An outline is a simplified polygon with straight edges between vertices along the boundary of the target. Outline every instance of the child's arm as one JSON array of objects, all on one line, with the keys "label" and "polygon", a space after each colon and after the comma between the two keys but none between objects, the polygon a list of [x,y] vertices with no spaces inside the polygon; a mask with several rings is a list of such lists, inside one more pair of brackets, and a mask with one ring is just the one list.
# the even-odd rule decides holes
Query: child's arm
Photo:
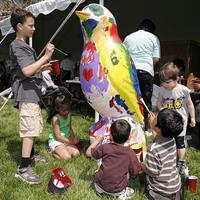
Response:
[{"label": "child's arm", "polygon": [[129,172],[130,176],[134,177],[135,176],[141,172],[141,168],[140,159],[138,159],[137,155],[133,155],[133,154],[131,151],[129,166]]},{"label": "child's arm", "polygon": [[74,142],[72,143],[77,144],[79,141],[79,139],[75,134],[72,127],[71,122],[71,118],[70,121],[70,139]]},{"label": "child's arm", "polygon": [[190,115],[190,125],[191,127],[195,127],[196,123],[195,118],[195,109],[190,95],[189,95],[187,104],[188,108],[188,111]]},{"label": "child's arm", "polygon": [[92,157],[91,154],[91,149],[95,148],[99,143],[99,142],[103,140],[103,135],[102,135],[98,137],[97,137],[95,141],[89,146],[86,152],[86,154],[88,157]]},{"label": "child's arm", "polygon": [[147,174],[147,171],[145,163],[141,162],[140,164],[141,164],[142,171]]},{"label": "child's arm", "polygon": [[74,145],[74,142],[68,139],[61,136],[60,132],[59,121],[57,117],[55,115],[52,119],[52,123],[55,136],[55,138],[56,140],[66,144],[70,144]]},{"label": "child's arm", "polygon": [[54,47],[55,48],[53,44],[48,44],[46,48],[46,50],[44,56],[43,56],[38,60],[32,64],[27,66],[27,67],[22,68],[22,71],[25,76],[29,77],[36,73],[37,72],[42,71],[46,69],[51,69],[51,64],[48,63],[48,61],[51,57],[54,51]]},{"label": "child's arm", "polygon": [[71,113],[69,117],[70,117],[70,125],[69,123],[70,129],[70,141],[71,141],[75,144],[77,144],[79,141],[79,139],[75,134],[72,127],[71,118]]},{"label": "child's arm", "polygon": [[163,99],[163,97],[159,95],[157,101],[157,107],[159,111],[162,107],[164,97]]},{"label": "child's arm", "polygon": [[[143,172],[153,178],[154,177],[158,177],[160,173],[161,169],[160,163],[156,157],[155,157],[154,153],[148,152],[148,151],[147,149],[147,153],[146,160],[144,162],[140,163],[140,165],[142,169]],[[150,154],[151,156],[149,157],[148,155]]]},{"label": "child's arm", "polygon": [[152,112],[150,112],[148,116],[148,123],[152,132],[154,138],[155,138],[157,134],[155,128],[156,127],[155,120],[156,117],[154,113]]}]

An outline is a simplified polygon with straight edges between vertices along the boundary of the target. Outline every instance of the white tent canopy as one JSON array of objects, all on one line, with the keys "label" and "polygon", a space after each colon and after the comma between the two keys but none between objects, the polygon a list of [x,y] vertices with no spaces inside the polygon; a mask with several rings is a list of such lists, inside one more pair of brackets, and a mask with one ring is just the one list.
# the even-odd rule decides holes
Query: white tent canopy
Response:
[{"label": "white tent canopy", "polygon": [[[38,3],[33,4],[27,7],[26,9],[32,13],[36,17],[40,14],[48,15],[48,14],[57,9],[57,10],[64,11],[71,3],[75,3],[78,1],[76,0],[45,0]],[[0,28],[2,35],[6,35],[9,31],[9,33],[15,32],[14,31],[11,26],[10,21],[10,17],[9,17],[1,21],[0,22]]]},{"label": "white tent canopy", "polygon": [[[98,3],[98,0],[63,0],[45,0],[38,3],[33,4],[27,7],[26,9],[33,13],[36,18],[35,23],[36,31],[33,36],[33,40],[29,40],[33,43],[30,43],[36,51],[38,55],[50,39],[59,28],[64,21],[69,15],[70,17],[69,19],[62,28],[62,31],[59,31],[52,43],[59,49],[63,52],[68,53],[72,53],[75,61],[78,61],[80,57],[83,43],[82,42],[82,35],[79,23],[80,23],[78,18],[74,13],[71,17],[70,13],[73,9],[81,3],[80,7],[78,9],[80,10],[88,4],[94,2]],[[15,39],[15,35],[11,26],[10,21],[10,17],[0,21],[0,59],[5,60],[9,60],[9,44]],[[54,54],[54,59],[62,60],[65,55],[57,51]]]}]

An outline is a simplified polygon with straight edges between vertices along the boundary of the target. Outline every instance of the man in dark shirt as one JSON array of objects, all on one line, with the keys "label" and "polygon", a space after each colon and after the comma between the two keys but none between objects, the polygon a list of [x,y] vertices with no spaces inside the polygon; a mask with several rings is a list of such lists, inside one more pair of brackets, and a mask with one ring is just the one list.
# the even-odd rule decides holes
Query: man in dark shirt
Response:
[{"label": "man in dark shirt", "polygon": [[130,135],[131,128],[129,124],[126,120],[121,119],[114,122],[111,126],[111,138],[114,143],[104,144],[97,146],[102,139],[102,137],[98,137],[95,142],[90,145],[86,152],[87,156],[91,157],[95,159],[102,159],[101,165],[98,171],[94,174],[93,179],[96,191],[99,195],[104,193],[108,194],[112,196],[117,196],[121,199],[129,199],[133,195],[134,191],[133,189],[128,187],[128,176],[136,176],[139,172],[141,168],[138,160],[133,150],[128,147],[125,147],[124,144],[128,139]]}]

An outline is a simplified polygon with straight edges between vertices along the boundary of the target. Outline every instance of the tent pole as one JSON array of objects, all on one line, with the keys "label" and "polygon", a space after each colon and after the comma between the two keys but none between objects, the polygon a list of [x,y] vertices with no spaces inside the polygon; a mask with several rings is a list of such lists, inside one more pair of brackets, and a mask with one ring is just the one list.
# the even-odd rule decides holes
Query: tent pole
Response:
[{"label": "tent pole", "polygon": [[99,0],[99,4],[103,6],[104,6],[104,0]]},{"label": "tent pole", "polygon": [[[99,121],[100,116],[98,112],[96,110],[95,112],[95,122]],[[99,4],[103,6],[104,6],[104,0],[99,0]]]},{"label": "tent pole", "polygon": [[46,46],[47,44],[52,42],[57,35],[65,24],[69,19],[76,9],[82,2],[83,1],[85,0],[79,0],[75,5],[67,16],[56,31],[47,43],[43,49],[40,53],[38,57],[39,59],[44,52],[46,48]]}]

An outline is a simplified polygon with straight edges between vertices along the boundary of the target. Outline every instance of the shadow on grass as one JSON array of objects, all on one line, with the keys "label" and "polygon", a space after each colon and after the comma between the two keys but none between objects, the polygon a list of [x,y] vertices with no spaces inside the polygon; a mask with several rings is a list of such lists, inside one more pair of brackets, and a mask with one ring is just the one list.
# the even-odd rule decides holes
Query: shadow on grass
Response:
[{"label": "shadow on grass", "polygon": [[7,149],[13,161],[16,161],[14,162],[19,163],[21,158],[21,141],[17,140],[18,141],[14,140],[9,140],[7,143]]},{"label": "shadow on grass", "polygon": [[7,136],[4,135],[2,136],[0,136],[0,141],[4,141],[8,139],[9,140],[11,136],[9,135],[5,135]]},{"label": "shadow on grass", "polygon": [[40,150],[43,149],[41,150],[46,149],[48,148],[48,139],[46,140],[42,140],[36,139],[36,141],[34,147],[36,152],[39,152],[39,148]]},{"label": "shadow on grass", "polygon": [[90,141],[85,139],[80,139],[81,143],[82,143],[81,152],[81,153],[85,154],[86,151],[90,144]]},{"label": "shadow on grass", "polygon": [[143,174],[141,175],[137,175],[136,177],[132,177],[130,178],[129,183],[130,187],[134,188],[135,189],[140,193],[144,193],[145,186],[146,182],[144,179],[145,179],[145,175]]},{"label": "shadow on grass", "polygon": [[92,180],[91,173],[89,173],[91,169],[91,165],[88,165],[87,167],[86,165],[84,169],[79,176],[79,178],[85,181],[91,181]]},{"label": "shadow on grass", "polygon": [[[7,143],[7,149],[12,159],[13,160],[17,163],[19,163],[21,159],[21,152],[22,144],[20,140],[9,140]],[[38,153],[40,149],[47,149],[48,145],[48,141],[42,141],[38,140],[37,142],[36,140],[35,147],[35,152],[37,152]]]},{"label": "shadow on grass", "polygon": [[[85,181],[90,181],[90,182],[92,181],[92,177],[90,172],[92,171],[90,170],[94,171],[92,167],[91,168],[91,163],[90,163],[86,165],[85,164],[84,169],[79,176],[79,178]],[[90,144],[90,141],[89,140],[81,139],[80,138],[81,143],[82,141],[83,147],[81,151],[82,154],[86,154],[86,152],[86,151]],[[91,188],[92,186],[92,182],[90,186]],[[84,156],[88,157],[86,155]],[[86,158],[89,159],[91,158]]]}]

